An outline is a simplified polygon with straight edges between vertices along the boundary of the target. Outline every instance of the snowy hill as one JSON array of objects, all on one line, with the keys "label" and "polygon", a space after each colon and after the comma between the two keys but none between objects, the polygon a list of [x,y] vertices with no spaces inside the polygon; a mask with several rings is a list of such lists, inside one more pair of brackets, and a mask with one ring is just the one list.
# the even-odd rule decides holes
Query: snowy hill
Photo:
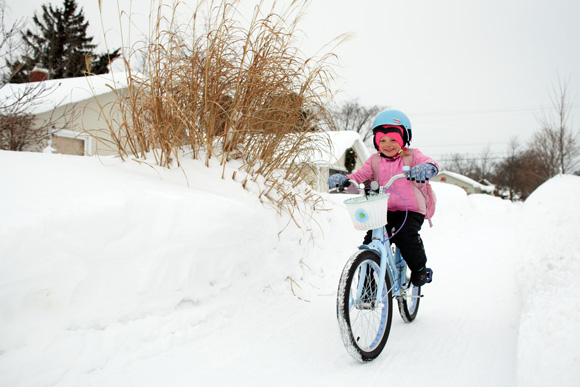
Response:
[{"label": "snowy hill", "polygon": [[315,214],[309,230],[301,229],[262,204],[236,181],[222,180],[220,167],[205,168],[200,162],[185,159],[183,169],[168,170],[134,162],[123,163],[113,158],[93,158],[0,151],[0,386],[316,386],[393,385],[460,386],[578,386],[580,363],[580,292],[575,285],[580,273],[580,253],[576,235],[580,225],[580,177],[559,176],[542,185],[523,205],[484,195],[466,195],[460,188],[434,183],[439,200],[433,228],[426,227],[422,231],[435,281],[426,287],[417,321],[408,325],[396,316],[385,352],[369,365],[354,362],[341,344],[335,314],[335,292],[342,266],[363,236],[353,229],[342,205],[343,195],[326,195],[329,210]]}]

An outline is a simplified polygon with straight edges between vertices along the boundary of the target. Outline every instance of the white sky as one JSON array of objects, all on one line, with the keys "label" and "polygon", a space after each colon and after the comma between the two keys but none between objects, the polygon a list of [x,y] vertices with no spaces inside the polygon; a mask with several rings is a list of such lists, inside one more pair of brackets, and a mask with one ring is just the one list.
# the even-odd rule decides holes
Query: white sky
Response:
[{"label": "white sky", "polygon": [[[568,82],[568,90],[573,99],[580,91],[580,0],[438,0],[359,0],[313,0],[300,26],[307,39],[305,50],[321,47],[342,33],[352,33],[352,38],[334,51],[340,58],[341,93],[337,100],[358,98],[362,104],[390,106],[404,111],[410,116],[414,131],[414,145],[427,154],[438,159],[449,153],[469,153],[477,156],[488,144],[494,155],[503,156],[510,138],[516,136],[524,144],[539,127],[536,117],[544,111],[551,112],[551,94],[559,79]],[[128,12],[131,0],[101,0],[110,49],[119,45],[117,4]],[[5,0],[12,17],[31,17],[50,1],[36,0]],[[98,0],[77,0],[90,23],[95,42],[104,42],[98,10]],[[132,29],[133,37],[148,30],[149,2],[134,0],[132,12],[143,15]],[[577,130],[580,126],[580,99],[573,101],[571,125]],[[242,5],[251,7],[256,1],[241,0]],[[56,6],[62,7],[62,1],[51,1]],[[182,0],[193,5],[196,1]]]}]

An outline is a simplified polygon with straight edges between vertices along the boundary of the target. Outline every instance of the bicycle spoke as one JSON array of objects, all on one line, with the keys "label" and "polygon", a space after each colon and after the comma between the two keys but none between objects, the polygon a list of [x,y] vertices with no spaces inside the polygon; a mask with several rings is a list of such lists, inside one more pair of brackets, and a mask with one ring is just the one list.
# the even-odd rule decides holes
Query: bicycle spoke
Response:
[{"label": "bicycle spoke", "polygon": [[[362,252],[360,255],[353,257],[351,262],[345,266],[339,287],[340,300],[338,306],[339,320],[343,339],[350,353],[357,359],[357,354],[361,356],[358,360],[372,360],[381,352],[387,341],[390,329],[392,313],[392,299],[388,290],[392,285],[387,277],[381,289],[378,288],[379,281],[380,265],[378,258],[374,252]],[[380,295],[378,302],[376,295]]]},{"label": "bicycle spoke", "polygon": [[[350,299],[357,300],[350,305],[351,315],[351,328],[358,346],[366,350],[377,344],[383,332],[381,326],[384,319],[384,303],[375,306],[377,290],[378,292],[378,272],[372,267],[368,265],[363,269],[366,273],[363,275],[362,268],[359,269],[350,289]],[[390,294],[382,290],[386,297]],[[364,281],[361,287],[359,281]],[[357,294],[359,288],[362,294]]]}]

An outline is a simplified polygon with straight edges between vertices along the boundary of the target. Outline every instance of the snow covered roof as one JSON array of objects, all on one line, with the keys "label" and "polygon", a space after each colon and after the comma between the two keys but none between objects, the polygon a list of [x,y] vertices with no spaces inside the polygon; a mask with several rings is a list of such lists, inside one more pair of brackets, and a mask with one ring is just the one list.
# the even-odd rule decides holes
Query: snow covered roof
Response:
[{"label": "snow covered roof", "polygon": [[347,149],[352,147],[363,162],[371,156],[367,148],[362,141],[359,134],[353,131],[328,131],[326,134],[330,141],[330,148],[328,149],[322,150],[314,156],[310,156],[308,162],[321,166],[339,168],[338,163],[343,156]]},{"label": "snow covered roof", "polygon": [[[49,111],[66,104],[73,104],[98,95],[104,94],[116,89],[121,89],[128,85],[126,72],[118,72],[107,74],[82,77],[48,80],[34,83],[6,84],[0,89],[0,102],[4,107],[19,101],[26,105],[26,112],[33,114],[38,114]],[[40,89],[33,91],[38,86]]]},{"label": "snow covered roof", "polygon": [[330,132],[327,132],[330,138],[332,145],[331,153],[333,162],[341,158],[342,156],[348,148],[355,147],[358,154],[366,160],[370,155],[368,149],[364,144],[361,139],[359,133],[352,131],[334,131]]},{"label": "snow covered roof", "polygon": [[458,173],[447,171],[442,171],[438,174],[441,175],[446,175],[454,178],[472,186],[481,189],[482,192],[493,193],[496,186],[492,185],[484,185],[466,176],[462,175]]},{"label": "snow covered roof", "polygon": [[307,154],[300,155],[299,160],[314,165],[321,167],[328,167],[339,168],[338,163],[343,156],[347,149],[352,147],[363,162],[370,157],[370,153],[362,141],[358,133],[353,131],[330,131],[322,133],[318,132],[312,133],[312,136],[325,136],[329,139],[330,147],[320,147],[317,151]]}]

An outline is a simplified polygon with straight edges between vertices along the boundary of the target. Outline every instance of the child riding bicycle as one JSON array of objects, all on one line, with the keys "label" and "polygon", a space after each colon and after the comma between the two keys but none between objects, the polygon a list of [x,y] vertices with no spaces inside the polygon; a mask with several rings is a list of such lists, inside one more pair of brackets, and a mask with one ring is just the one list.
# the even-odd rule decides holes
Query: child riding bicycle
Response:
[{"label": "child riding bicycle", "polygon": [[[432,213],[430,199],[426,191],[426,182],[438,173],[438,164],[432,159],[426,156],[417,149],[409,149],[405,147],[411,143],[412,133],[410,120],[403,112],[396,110],[387,110],[378,114],[373,123],[374,145],[378,152],[370,157],[361,168],[349,175],[335,174],[329,177],[328,182],[330,187],[346,188],[350,185],[349,178],[359,183],[367,181],[377,181],[381,187],[385,185],[392,176],[402,173],[403,166],[411,167],[408,179],[400,179],[394,182],[390,188],[401,195],[390,195],[388,200],[387,223],[387,231],[391,241],[398,247],[407,264],[411,270],[411,281],[414,286],[421,286],[431,281],[432,275],[432,270],[426,267],[427,259],[423,243],[419,233],[426,216],[429,220]],[[372,230],[365,235],[363,245],[371,242]]]}]

